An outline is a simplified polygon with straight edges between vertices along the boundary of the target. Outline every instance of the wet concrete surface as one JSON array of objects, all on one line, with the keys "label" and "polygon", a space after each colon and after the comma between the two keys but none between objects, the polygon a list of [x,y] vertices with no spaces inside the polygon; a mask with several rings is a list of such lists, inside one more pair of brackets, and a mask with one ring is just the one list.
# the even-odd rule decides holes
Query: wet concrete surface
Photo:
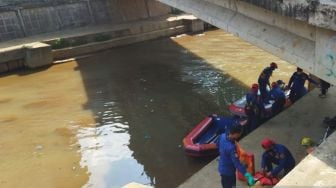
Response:
[{"label": "wet concrete surface", "polygon": [[[98,53],[83,59],[34,71],[21,71],[5,75],[0,78],[0,160],[5,162],[0,164],[0,187],[120,187],[131,182],[136,182],[157,187],[176,187],[210,161],[211,159],[197,160],[186,156],[182,147],[182,138],[205,116],[213,113],[229,115],[227,106],[245,93],[258,76],[261,70],[272,61],[277,62],[280,68],[273,75],[274,79],[288,80],[294,67],[246,43],[231,35],[218,30],[199,35],[183,35],[172,38],[146,42]],[[17,182],[19,176],[21,181]]]}]

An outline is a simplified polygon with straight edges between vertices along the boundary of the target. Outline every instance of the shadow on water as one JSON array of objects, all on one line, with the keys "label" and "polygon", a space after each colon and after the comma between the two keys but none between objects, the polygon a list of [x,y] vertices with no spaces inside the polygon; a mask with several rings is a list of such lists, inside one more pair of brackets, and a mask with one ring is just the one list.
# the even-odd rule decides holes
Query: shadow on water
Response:
[{"label": "shadow on water", "polygon": [[137,182],[158,187],[176,187],[214,158],[198,160],[187,157],[184,152],[182,144],[183,137],[205,116],[214,113],[228,115],[227,106],[231,101],[226,100],[232,95],[241,96],[246,90],[243,84],[209,65],[201,58],[169,39],[150,41],[120,48],[112,49],[78,61],[78,71],[80,71],[89,101],[84,107],[92,111],[96,118],[96,127],[81,129],[78,137],[82,148],[82,164],[87,165],[91,175],[88,187],[119,187],[131,182]]}]

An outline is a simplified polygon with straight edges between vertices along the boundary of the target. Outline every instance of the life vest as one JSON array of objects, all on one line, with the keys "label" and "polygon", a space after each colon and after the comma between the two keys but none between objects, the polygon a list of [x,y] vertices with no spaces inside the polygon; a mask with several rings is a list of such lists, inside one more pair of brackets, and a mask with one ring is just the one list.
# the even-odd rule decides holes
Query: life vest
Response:
[{"label": "life vest", "polygon": [[254,178],[257,182],[261,182],[258,184],[264,185],[262,186],[267,185],[272,186],[277,184],[280,180],[278,177],[266,177],[263,172],[259,172],[259,171],[254,174]]},{"label": "life vest", "polygon": [[[254,154],[252,153],[247,152],[242,149],[238,143],[236,143],[236,149],[238,156],[239,159],[242,165],[246,167],[246,171],[253,175],[255,172],[255,167]],[[241,174],[238,170],[237,172],[237,176],[239,180],[246,181],[246,180],[243,174]]]}]

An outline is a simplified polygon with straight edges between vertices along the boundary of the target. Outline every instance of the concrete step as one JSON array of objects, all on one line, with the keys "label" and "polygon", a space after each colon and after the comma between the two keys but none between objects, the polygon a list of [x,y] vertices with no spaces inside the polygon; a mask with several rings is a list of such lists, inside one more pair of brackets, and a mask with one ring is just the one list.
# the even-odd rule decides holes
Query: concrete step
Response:
[{"label": "concrete step", "polygon": [[189,30],[186,26],[181,25],[176,27],[159,30],[145,33],[142,33],[137,35],[133,35],[117,38],[102,42],[95,42],[88,44],[75,47],[71,47],[57,50],[53,50],[52,53],[54,60],[58,60],[84,55],[89,53],[93,53],[111,48],[116,47],[123,46],[139,42],[156,39],[163,37],[167,37],[180,34],[185,33]]}]

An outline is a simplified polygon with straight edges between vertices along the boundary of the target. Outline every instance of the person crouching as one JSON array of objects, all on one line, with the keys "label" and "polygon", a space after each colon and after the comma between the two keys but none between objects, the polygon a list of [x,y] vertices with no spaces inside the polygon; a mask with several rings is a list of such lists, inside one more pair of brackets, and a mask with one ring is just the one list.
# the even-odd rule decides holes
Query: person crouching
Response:
[{"label": "person crouching", "polygon": [[[279,173],[283,170],[285,175],[295,167],[295,160],[292,155],[291,153],[284,145],[276,143],[273,140],[266,138],[264,140],[263,138],[261,145],[264,150],[265,150],[262,156],[262,160],[261,165],[263,172],[265,172],[267,177],[272,177],[279,176]],[[273,169],[273,164],[278,165],[274,168]]]}]

